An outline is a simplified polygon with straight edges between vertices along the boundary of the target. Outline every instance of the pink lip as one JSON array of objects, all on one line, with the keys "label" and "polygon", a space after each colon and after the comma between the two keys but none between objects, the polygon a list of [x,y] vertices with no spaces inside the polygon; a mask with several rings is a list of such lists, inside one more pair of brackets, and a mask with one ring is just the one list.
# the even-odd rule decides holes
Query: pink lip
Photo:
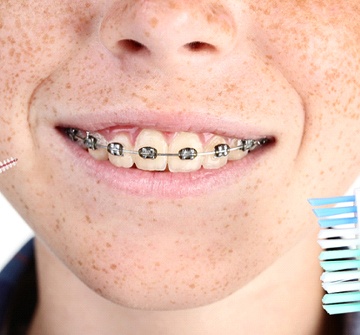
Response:
[{"label": "pink lip", "polygon": [[73,156],[72,162],[76,165],[79,171],[95,180],[101,180],[103,184],[107,185],[118,192],[123,192],[135,196],[165,198],[172,199],[211,193],[215,190],[230,184],[240,177],[245,178],[254,164],[264,153],[270,149],[272,145],[268,145],[264,148],[260,148],[251,153],[244,158],[238,161],[232,161],[222,168],[213,170],[208,170],[202,169],[189,173],[153,172],[144,171],[134,168],[129,169],[116,167],[107,161],[96,161],[82,148],[76,143],[60,135],[63,139],[68,150],[69,154]]}]

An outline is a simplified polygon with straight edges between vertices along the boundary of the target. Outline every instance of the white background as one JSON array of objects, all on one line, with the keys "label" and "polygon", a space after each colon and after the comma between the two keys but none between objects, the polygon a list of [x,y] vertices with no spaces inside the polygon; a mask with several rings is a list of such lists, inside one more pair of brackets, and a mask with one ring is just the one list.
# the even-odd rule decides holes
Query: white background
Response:
[{"label": "white background", "polygon": [[[14,254],[33,234],[32,232],[13,208],[9,204],[0,192],[0,270],[9,260]],[[356,187],[360,187],[360,176],[354,184],[350,189],[348,193],[353,194],[353,189]]]},{"label": "white background", "polygon": [[[0,270],[6,264],[17,250],[32,236],[32,232],[25,223],[22,219],[17,213],[9,204],[0,192]],[[0,178],[3,177],[0,173]]]}]

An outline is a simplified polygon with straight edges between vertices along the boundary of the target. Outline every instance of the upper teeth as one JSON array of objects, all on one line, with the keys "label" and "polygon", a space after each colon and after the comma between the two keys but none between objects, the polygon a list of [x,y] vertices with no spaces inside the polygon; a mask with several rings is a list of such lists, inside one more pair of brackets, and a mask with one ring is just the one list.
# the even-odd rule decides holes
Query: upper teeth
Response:
[{"label": "upper teeth", "polygon": [[[225,139],[220,136],[214,135],[203,145],[198,135],[194,133],[179,132],[175,134],[169,146],[164,135],[159,131],[147,129],[142,130],[137,137],[134,146],[126,133],[119,133],[113,138],[111,142],[107,142],[102,135],[96,133],[84,132],[78,129],[72,128],[66,128],[67,135],[74,141],[80,140],[84,146],[95,159],[102,160],[108,160],[113,164],[119,167],[123,167],[130,168],[135,164],[137,168],[150,171],[164,171],[167,167],[172,172],[188,172],[197,170],[202,167],[206,169],[215,169],[224,166],[228,160],[238,160],[244,157],[249,152],[260,146],[264,145],[270,142],[270,138],[250,139]],[[151,142],[151,146],[147,145]]]}]

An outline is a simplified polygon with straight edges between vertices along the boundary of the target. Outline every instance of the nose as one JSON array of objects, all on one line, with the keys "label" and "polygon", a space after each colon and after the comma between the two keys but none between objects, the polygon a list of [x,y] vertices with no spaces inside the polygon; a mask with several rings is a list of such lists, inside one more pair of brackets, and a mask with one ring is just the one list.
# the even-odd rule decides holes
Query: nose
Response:
[{"label": "nose", "polygon": [[167,60],[187,62],[196,59],[204,60],[229,53],[234,46],[236,35],[236,24],[230,10],[220,3],[222,1],[200,0],[125,0],[113,2],[103,20],[100,31],[100,37],[104,46],[119,58],[126,57],[133,59],[144,59],[160,60],[162,64]]}]

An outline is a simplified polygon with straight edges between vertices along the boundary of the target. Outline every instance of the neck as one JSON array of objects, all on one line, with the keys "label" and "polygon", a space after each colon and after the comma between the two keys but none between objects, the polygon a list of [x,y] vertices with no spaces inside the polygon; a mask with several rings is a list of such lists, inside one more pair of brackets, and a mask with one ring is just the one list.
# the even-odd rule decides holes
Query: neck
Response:
[{"label": "neck", "polygon": [[109,302],[92,291],[74,276],[41,242],[37,241],[36,248],[39,283],[39,302],[29,335],[85,334],[92,335],[98,334],[151,335],[155,334],[174,335],[190,335],[202,333],[210,335],[221,334],[233,335],[244,334],[307,334],[332,334],[323,328],[324,313],[321,306],[322,292],[319,281],[320,270],[317,259],[318,249],[312,237],[305,239],[250,283],[229,297],[210,305],[193,309],[173,311],[148,311],[128,309]]}]

